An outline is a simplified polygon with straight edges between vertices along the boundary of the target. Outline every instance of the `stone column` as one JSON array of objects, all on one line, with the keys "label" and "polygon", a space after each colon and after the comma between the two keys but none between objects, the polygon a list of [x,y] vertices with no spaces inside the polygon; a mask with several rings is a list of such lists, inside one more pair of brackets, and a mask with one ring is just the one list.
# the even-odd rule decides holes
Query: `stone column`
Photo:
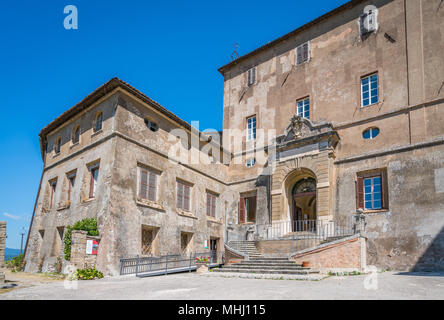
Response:
[{"label": "stone column", "polygon": [[71,255],[70,264],[74,266],[75,268],[80,269],[84,269],[85,263],[86,242],[87,240],[87,231],[73,230],[72,232],[71,251]]},{"label": "stone column", "polygon": [[2,221],[0,221],[0,268],[2,268],[6,265],[4,265],[5,251],[6,231],[6,222]]}]

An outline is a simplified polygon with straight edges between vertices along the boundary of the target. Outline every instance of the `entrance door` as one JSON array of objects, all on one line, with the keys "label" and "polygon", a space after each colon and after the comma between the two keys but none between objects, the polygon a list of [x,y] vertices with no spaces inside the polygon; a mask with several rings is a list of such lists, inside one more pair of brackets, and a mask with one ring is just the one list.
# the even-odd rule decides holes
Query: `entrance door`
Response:
[{"label": "entrance door", "polygon": [[302,231],[310,231],[315,229],[316,219],[316,181],[312,178],[304,178],[296,183],[292,191],[292,200],[293,208],[292,221],[291,223],[293,232]]}]

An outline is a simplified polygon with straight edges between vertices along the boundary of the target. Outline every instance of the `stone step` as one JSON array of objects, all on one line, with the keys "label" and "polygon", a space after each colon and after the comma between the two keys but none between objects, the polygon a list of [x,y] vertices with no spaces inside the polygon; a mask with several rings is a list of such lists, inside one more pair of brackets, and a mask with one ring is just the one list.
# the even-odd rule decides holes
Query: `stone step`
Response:
[{"label": "stone step", "polygon": [[296,265],[292,266],[274,266],[254,265],[253,265],[231,264],[233,265],[225,266],[222,268],[231,268],[240,269],[255,270],[259,269],[260,270],[299,270],[303,271],[306,270],[310,270],[310,268],[304,268],[300,266]]},{"label": "stone step", "polygon": [[301,264],[297,264],[293,262],[258,262],[248,261],[244,261],[241,263],[238,264],[247,265],[257,265],[262,266],[260,265],[267,266],[301,266]]},{"label": "stone step", "polygon": [[247,269],[228,267],[224,267],[220,269],[213,269],[213,272],[224,272],[233,273],[237,272],[241,273],[260,274],[294,274],[301,275],[314,274],[318,274],[319,272],[320,271],[312,270],[302,270],[280,269],[276,270],[262,269]]}]

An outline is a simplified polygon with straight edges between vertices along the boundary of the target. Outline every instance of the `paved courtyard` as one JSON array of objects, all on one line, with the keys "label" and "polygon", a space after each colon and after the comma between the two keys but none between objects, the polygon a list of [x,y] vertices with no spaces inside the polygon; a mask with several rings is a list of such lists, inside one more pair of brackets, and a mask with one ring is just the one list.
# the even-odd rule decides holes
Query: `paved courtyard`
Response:
[{"label": "paved courtyard", "polygon": [[[78,282],[78,288],[69,290],[65,288],[63,281],[40,282],[19,286],[11,291],[0,294],[0,300],[7,299],[119,299],[177,300],[253,300],[257,299],[272,300],[323,299],[444,299],[444,274],[400,274],[392,272],[377,273],[377,289],[374,290],[376,282],[365,281],[366,275],[340,277],[329,277],[319,281],[277,280],[229,278],[211,275],[198,275],[194,273],[185,273],[158,277],[138,279],[133,276]],[[366,289],[364,283],[373,288]]]}]

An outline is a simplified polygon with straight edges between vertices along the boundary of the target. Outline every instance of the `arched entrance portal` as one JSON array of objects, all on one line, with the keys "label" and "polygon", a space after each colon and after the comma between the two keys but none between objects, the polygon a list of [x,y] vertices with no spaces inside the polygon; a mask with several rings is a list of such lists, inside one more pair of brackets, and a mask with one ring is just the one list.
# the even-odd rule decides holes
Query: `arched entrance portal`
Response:
[{"label": "arched entrance portal", "polygon": [[291,217],[292,223],[292,232],[301,231],[315,231],[316,213],[316,180],[310,177],[306,177],[296,182],[292,190],[292,213]]}]

